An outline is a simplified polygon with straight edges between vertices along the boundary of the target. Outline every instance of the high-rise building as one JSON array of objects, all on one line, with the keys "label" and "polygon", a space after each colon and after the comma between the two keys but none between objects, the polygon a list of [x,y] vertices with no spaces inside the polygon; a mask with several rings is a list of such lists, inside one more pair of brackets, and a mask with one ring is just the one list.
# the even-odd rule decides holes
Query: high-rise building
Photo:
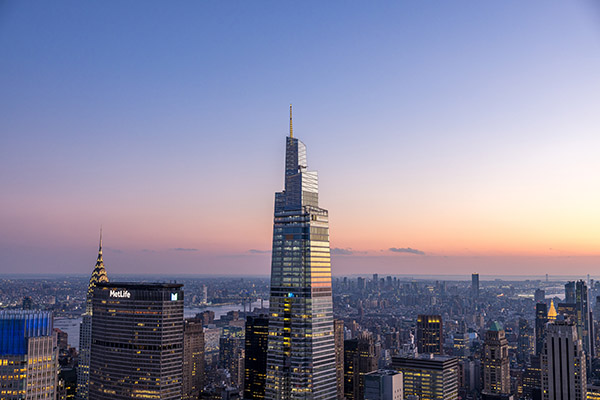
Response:
[{"label": "high-rise building", "polygon": [[307,170],[305,145],[293,136],[290,106],[290,135],[286,140],[285,190],[275,194],[270,303],[269,339],[267,363],[266,398],[274,400],[300,399],[331,400],[337,398],[335,354],[328,217],[328,211],[318,206],[318,181],[317,172]]},{"label": "high-rise building", "polygon": [[56,396],[58,367],[58,354],[56,334],[53,330],[53,318],[50,312],[23,310],[2,310],[0,314],[0,398],[4,400],[54,400]]},{"label": "high-rise building", "polygon": [[103,282],[97,284],[92,301],[92,340],[90,364],[89,400],[116,400],[150,398],[165,400],[182,398],[183,348],[184,340],[183,295],[182,284],[170,283],[113,283]]},{"label": "high-rise building", "polygon": [[458,358],[452,357],[429,354],[422,354],[413,358],[397,357],[393,357],[392,362],[393,369],[397,370],[403,374],[403,385],[404,397],[417,396],[412,398],[434,400],[454,400],[458,398]]},{"label": "high-rise building", "polygon": [[548,321],[547,311],[547,305],[544,303],[537,303],[536,306],[535,334],[535,354],[539,356],[542,352],[544,343],[545,335],[545,328]]},{"label": "high-rise building", "polygon": [[523,318],[519,318],[519,334],[517,344],[517,358],[519,362],[524,363],[528,362],[532,353],[534,352],[535,347],[535,343],[534,330],[527,319]]},{"label": "high-rise building", "polygon": [[244,400],[262,400],[265,396],[265,386],[267,362],[268,330],[269,321],[267,316],[254,317],[249,315],[246,319],[245,336],[245,364],[244,387]]},{"label": "high-rise building", "polygon": [[487,394],[508,394],[511,392],[510,383],[509,357],[508,350],[508,341],[505,335],[505,332],[502,327],[498,322],[494,322],[486,333],[485,337],[483,358],[482,363],[483,367],[484,387],[483,392]]},{"label": "high-rise building", "polygon": [[244,350],[245,342],[243,337],[239,337],[228,335],[220,338],[219,351],[219,362],[220,366],[229,372],[230,379],[228,384],[235,388],[242,388],[244,380]]},{"label": "high-rise building", "polygon": [[334,322],[335,353],[336,363],[336,371],[337,393],[338,400],[344,400],[344,325],[343,320],[339,320],[335,319]]},{"label": "high-rise building", "polygon": [[473,273],[472,276],[472,283],[471,287],[472,297],[475,299],[479,298],[479,274],[477,273]]},{"label": "high-rise building", "polygon": [[582,344],[577,331],[577,327],[570,321],[558,320],[553,323],[548,324],[542,357],[542,394],[544,400],[560,400],[564,399],[575,400],[586,400],[586,362]]},{"label": "high-rise building", "polygon": [[357,338],[346,340],[344,342],[344,393],[347,400],[364,400],[364,375],[370,372],[376,371],[378,368],[379,353],[374,341],[373,335],[369,332],[361,332]]},{"label": "high-rise building", "polygon": [[545,290],[541,289],[536,289],[534,295],[534,299],[535,303],[540,303],[545,302]]},{"label": "high-rise building", "polygon": [[187,400],[198,399],[203,388],[204,368],[204,338],[202,322],[202,318],[190,318],[185,320],[184,325],[183,360],[182,391],[182,399]]},{"label": "high-rise building", "polygon": [[77,394],[76,396],[78,400],[87,400],[89,396],[89,382],[90,360],[90,354],[92,335],[92,317],[93,311],[92,302],[94,290],[98,283],[107,282],[109,281],[105,268],[103,260],[102,245],[102,229],[100,233],[99,248],[96,263],[91,275],[86,296],[85,311],[82,317],[82,321],[80,326],[79,347],[77,374]]},{"label": "high-rise building", "polygon": [[401,373],[393,370],[379,370],[368,373],[364,376],[365,394],[365,400],[403,400],[403,377]]},{"label": "high-rise building", "polygon": [[571,281],[565,284],[565,303],[570,303],[572,304],[576,302],[576,294],[575,281]]},{"label": "high-rise building", "polygon": [[417,322],[417,341],[418,353],[423,354],[428,353],[441,355],[443,352],[443,326],[442,317],[439,315],[418,315]]},{"label": "high-rise building", "polygon": [[529,365],[525,369],[523,377],[523,398],[530,400],[542,400],[541,388],[542,384],[541,381],[542,377],[541,370],[541,361],[540,356],[534,355],[531,356]]}]

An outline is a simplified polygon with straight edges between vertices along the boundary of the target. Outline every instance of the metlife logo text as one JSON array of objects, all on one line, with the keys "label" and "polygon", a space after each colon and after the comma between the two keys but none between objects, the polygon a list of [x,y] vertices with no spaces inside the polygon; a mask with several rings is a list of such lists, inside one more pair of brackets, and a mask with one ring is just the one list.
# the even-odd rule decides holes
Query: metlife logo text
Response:
[{"label": "metlife logo text", "polygon": [[131,297],[131,293],[129,291],[125,290],[110,290],[109,295],[110,297],[119,298],[129,298]]}]

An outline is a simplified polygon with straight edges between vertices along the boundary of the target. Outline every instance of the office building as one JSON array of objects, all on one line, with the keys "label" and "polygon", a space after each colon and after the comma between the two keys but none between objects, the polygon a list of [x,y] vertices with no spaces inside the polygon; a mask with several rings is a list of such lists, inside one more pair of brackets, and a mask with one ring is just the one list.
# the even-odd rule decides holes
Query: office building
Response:
[{"label": "office building", "polygon": [[337,318],[334,322],[334,336],[335,348],[336,370],[336,374],[337,394],[338,400],[344,400],[344,324],[342,320],[337,320]]},{"label": "office building", "polygon": [[50,312],[26,310],[2,310],[0,314],[0,398],[4,400],[54,400],[57,394],[58,354],[56,334],[53,330],[53,318]]},{"label": "office building", "polygon": [[229,372],[229,380],[228,384],[236,388],[240,388],[243,386],[244,378],[244,351],[245,341],[243,337],[239,337],[228,335],[220,338],[219,353],[219,366]]},{"label": "office building", "polygon": [[330,257],[328,211],[318,206],[318,181],[317,172],[307,170],[305,145],[293,136],[290,106],[290,136],[286,138],[285,190],[275,194],[270,303],[269,339],[267,363],[266,398],[274,400],[301,399],[332,400],[337,398],[337,393]]},{"label": "office building", "polygon": [[426,353],[442,355],[443,351],[443,326],[442,317],[439,315],[418,315],[417,322],[417,348],[419,354],[428,354]]},{"label": "office building", "polygon": [[517,345],[517,359],[521,364],[529,362],[530,356],[534,353],[535,345],[535,341],[534,330],[527,319],[523,318],[519,318],[519,331]]},{"label": "office building", "polygon": [[246,319],[245,336],[245,361],[244,365],[245,369],[244,380],[244,400],[262,400],[265,396],[265,386],[267,362],[268,330],[269,321],[267,316],[263,316],[255,317],[249,316]]},{"label": "office building", "polygon": [[90,377],[89,396],[90,400],[116,400],[150,398],[165,400],[182,398],[183,348],[184,341],[183,292],[181,284],[171,283],[113,283],[103,282],[97,284],[92,301],[92,341],[90,363]]},{"label": "office building", "polygon": [[393,369],[402,373],[403,377],[403,383],[404,399],[413,396],[421,400],[454,400],[458,398],[458,358],[452,357],[429,354],[422,354],[413,358],[397,357],[393,357],[392,362]]},{"label": "office building", "polygon": [[547,327],[541,366],[542,372],[542,394],[544,400],[560,400],[564,399],[575,400],[581,400],[586,399],[586,361],[582,343],[578,335],[576,325],[570,321],[557,319],[554,323],[549,323]]},{"label": "office building", "polygon": [[548,314],[547,305],[544,303],[537,303],[536,306],[535,334],[535,355],[541,355],[543,348],[544,344],[545,332],[545,328],[548,321]]},{"label": "office building", "polygon": [[541,303],[545,302],[545,290],[541,289],[536,289],[534,295],[534,299],[535,303]]},{"label": "office building", "polygon": [[510,374],[509,365],[508,342],[502,327],[498,322],[494,322],[486,333],[485,337],[483,358],[482,362],[484,383],[483,394],[510,394]]},{"label": "office building", "polygon": [[202,318],[189,318],[184,321],[183,363],[182,386],[182,398],[185,400],[198,399],[203,388],[204,368],[204,338],[202,322]]},{"label": "office building", "polygon": [[364,400],[364,378],[365,374],[378,370],[379,353],[371,333],[367,332],[361,332],[357,338],[346,340],[344,342],[344,393],[347,400]]},{"label": "office building", "polygon": [[79,350],[77,372],[77,394],[76,396],[78,400],[87,400],[89,396],[89,382],[90,360],[90,355],[92,335],[92,317],[93,311],[92,302],[94,290],[98,283],[107,282],[109,281],[103,261],[102,242],[102,229],[100,232],[99,246],[97,258],[94,268],[91,275],[87,290],[85,308],[85,312],[82,317],[82,321],[80,327],[79,346]]},{"label": "office building", "polygon": [[404,396],[403,391],[403,377],[401,373],[393,370],[379,370],[368,373],[364,376],[365,394],[365,400],[403,400]]},{"label": "office building", "polygon": [[541,382],[542,378],[541,367],[541,357],[534,355],[531,356],[529,365],[525,369],[523,376],[523,398],[530,400],[541,400],[542,398],[541,388],[542,384]]},{"label": "office building", "polygon": [[474,273],[473,275],[472,273],[472,280],[471,291],[473,299],[478,299],[479,297],[479,289],[480,291],[479,282],[479,275],[478,273]]}]

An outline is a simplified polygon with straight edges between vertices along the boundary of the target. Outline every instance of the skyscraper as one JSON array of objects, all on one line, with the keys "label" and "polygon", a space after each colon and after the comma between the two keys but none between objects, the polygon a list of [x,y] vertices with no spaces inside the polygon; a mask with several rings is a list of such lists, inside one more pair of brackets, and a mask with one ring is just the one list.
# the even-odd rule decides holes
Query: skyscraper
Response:
[{"label": "skyscraper", "polygon": [[544,303],[537,303],[536,306],[535,334],[535,355],[541,355],[543,348],[545,337],[545,328],[548,321],[547,310],[547,305]]},{"label": "skyscraper", "polygon": [[374,341],[373,335],[369,332],[363,332],[356,338],[344,341],[344,393],[347,400],[364,400],[364,376],[370,372],[376,371],[378,368],[379,353]]},{"label": "skyscraper", "polygon": [[498,322],[493,322],[485,336],[483,360],[482,360],[484,380],[484,393],[489,394],[510,394],[510,374],[509,365],[508,342],[505,335],[505,332]]},{"label": "skyscraper", "polygon": [[562,399],[577,400],[586,400],[586,362],[582,344],[577,332],[577,327],[570,321],[558,320],[553,323],[548,324],[542,357],[542,394],[544,400],[558,400]]},{"label": "skyscraper", "polygon": [[55,400],[56,396],[58,365],[58,354],[56,334],[53,330],[53,318],[50,312],[23,310],[2,310],[0,314],[0,398],[4,400]]},{"label": "skyscraper", "polygon": [[268,326],[269,322],[267,316],[262,316],[256,317],[248,316],[246,320],[245,333],[245,361],[244,365],[245,369],[244,382],[244,400],[262,400],[265,396],[265,386],[267,362],[268,330]]},{"label": "skyscraper", "polygon": [[269,338],[267,364],[266,398],[274,400],[301,399],[332,400],[337,397],[330,256],[328,221],[328,211],[318,206],[318,181],[317,172],[307,171],[306,146],[293,135],[290,105],[290,136],[286,138],[285,190],[275,194],[270,303]]},{"label": "skyscraper", "polygon": [[79,352],[77,378],[77,398],[80,400],[87,400],[89,392],[89,381],[90,355],[92,332],[92,312],[93,314],[92,304],[93,292],[98,283],[109,282],[103,261],[102,246],[102,230],[100,231],[99,248],[96,263],[91,275],[86,296],[85,310],[80,327]]},{"label": "skyscraper", "polygon": [[439,315],[418,315],[417,322],[417,339],[418,353],[443,354],[443,328],[442,317]]},{"label": "skyscraper", "polygon": [[344,400],[344,325],[343,320],[336,319],[334,322],[335,350],[336,366],[337,394],[338,400]]},{"label": "skyscraper", "polygon": [[204,338],[202,322],[202,318],[190,318],[185,320],[184,327],[183,362],[182,389],[182,399],[187,400],[198,399],[203,388],[204,368]]},{"label": "skyscraper", "polygon": [[401,400],[404,398],[403,393],[403,377],[401,373],[393,370],[378,370],[367,374],[364,376],[365,384],[365,400]]},{"label": "skyscraper", "polygon": [[119,400],[139,398],[151,398],[165,400],[182,399],[182,376],[184,331],[183,326],[183,285],[172,283],[105,283],[98,283],[93,296],[92,331],[89,396],[89,400]]},{"label": "skyscraper", "polygon": [[479,297],[479,274],[477,273],[473,273],[472,276],[472,284],[471,286],[472,296],[474,299],[478,299]]}]

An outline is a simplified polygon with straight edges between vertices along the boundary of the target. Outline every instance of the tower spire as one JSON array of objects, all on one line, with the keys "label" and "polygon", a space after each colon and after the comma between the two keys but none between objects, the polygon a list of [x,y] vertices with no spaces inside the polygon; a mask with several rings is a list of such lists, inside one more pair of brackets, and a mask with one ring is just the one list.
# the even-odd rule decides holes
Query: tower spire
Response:
[{"label": "tower spire", "polygon": [[292,104],[290,104],[290,137],[293,138],[293,132],[292,115]]},{"label": "tower spire", "polygon": [[99,255],[103,254],[102,253],[102,224],[100,230],[99,247]]}]

